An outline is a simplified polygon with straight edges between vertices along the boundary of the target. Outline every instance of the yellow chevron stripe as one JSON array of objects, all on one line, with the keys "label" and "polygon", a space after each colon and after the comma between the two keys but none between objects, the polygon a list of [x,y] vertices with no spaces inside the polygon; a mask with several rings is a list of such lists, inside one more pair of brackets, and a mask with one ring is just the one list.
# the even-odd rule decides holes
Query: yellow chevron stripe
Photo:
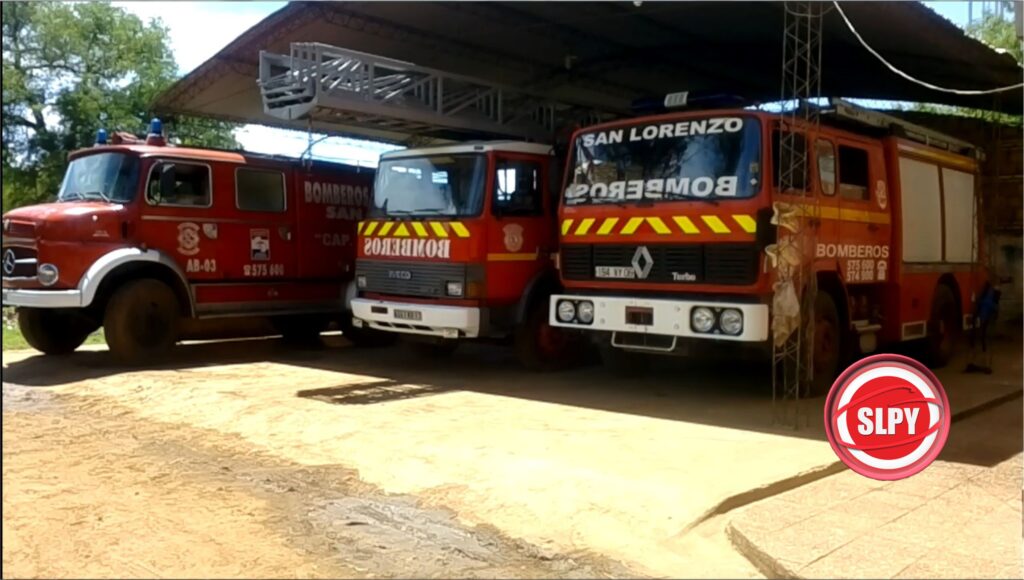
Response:
[{"label": "yellow chevron stripe", "polygon": [[575,231],[575,235],[586,235],[591,227],[596,220],[593,218],[586,218],[581,221],[579,225]]},{"label": "yellow chevron stripe", "polygon": [[408,237],[409,233],[408,229],[404,223],[400,223],[394,232],[392,236],[399,237]]},{"label": "yellow chevron stripe", "polygon": [[596,233],[601,236],[608,235],[613,230],[615,225],[618,223],[619,219],[618,217],[611,217],[605,219],[600,227]]},{"label": "yellow chevron stripe", "polygon": [[380,229],[378,233],[379,236],[383,237],[387,235],[394,225],[394,222],[385,221],[382,224]]},{"label": "yellow chevron stripe", "polygon": [[714,233],[721,234],[731,233],[731,231],[722,221],[718,216],[712,215],[702,215],[701,218]]},{"label": "yellow chevron stripe", "polygon": [[361,234],[366,223],[365,221],[359,221],[357,227],[357,234]]},{"label": "yellow chevron stripe", "polygon": [[367,236],[372,236],[373,232],[375,231],[377,227],[379,222],[373,221],[367,223],[365,230],[361,234]]},{"label": "yellow chevron stripe", "polygon": [[561,228],[561,233],[563,236],[568,234],[569,230],[570,230],[574,220],[570,218],[571,219],[566,219],[562,221]]},{"label": "yellow chevron stripe", "polygon": [[466,227],[460,222],[450,222],[450,226],[457,236],[461,238],[469,238],[470,234]]},{"label": "yellow chevron stripe", "polygon": [[657,234],[662,235],[671,233],[671,231],[662,220],[658,217],[649,217],[645,219],[649,225],[654,229]]},{"label": "yellow chevron stripe", "polygon": [[687,216],[674,216],[673,219],[680,229],[686,234],[697,234],[701,232]]},{"label": "yellow chevron stripe", "polygon": [[412,222],[411,225],[414,230],[419,237],[427,237],[428,233],[424,225],[420,222]]},{"label": "yellow chevron stripe", "polygon": [[428,222],[435,235],[441,238],[447,238],[448,234],[442,223],[436,222]]},{"label": "yellow chevron stripe", "polygon": [[639,217],[634,217],[629,219],[629,220],[620,232],[620,233],[625,235],[629,235],[633,234],[636,230],[645,220],[645,218]]},{"label": "yellow chevron stripe", "polygon": [[735,222],[747,233],[755,233],[757,228],[756,222],[750,215],[735,214],[731,216]]}]

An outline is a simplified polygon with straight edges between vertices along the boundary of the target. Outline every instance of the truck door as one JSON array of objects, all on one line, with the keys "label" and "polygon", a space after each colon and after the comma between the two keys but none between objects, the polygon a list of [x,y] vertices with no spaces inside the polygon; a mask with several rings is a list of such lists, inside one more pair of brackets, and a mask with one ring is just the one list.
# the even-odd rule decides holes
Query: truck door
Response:
[{"label": "truck door", "polygon": [[888,281],[890,269],[891,235],[890,210],[884,172],[881,149],[852,142],[839,141],[837,149],[838,186],[840,209],[840,245],[844,248],[840,260],[840,267],[847,284],[871,283]]},{"label": "truck door", "polygon": [[540,269],[546,267],[555,244],[555,233],[547,213],[555,211],[548,189],[550,165],[547,158],[516,153],[497,153],[495,157],[490,210],[492,218],[488,220],[487,251],[487,295],[498,303],[511,304],[517,302],[526,285]]},{"label": "truck door", "polygon": [[[295,241],[295,208],[289,206],[286,173],[283,169],[242,166],[234,169],[234,202],[231,211],[232,219],[225,220],[222,229],[227,278],[254,282],[277,281],[297,277]],[[279,297],[271,292],[266,298],[273,299]]]},{"label": "truck door", "polygon": [[159,159],[150,164],[144,190],[145,203],[141,211],[141,223],[136,237],[147,246],[162,251],[173,257],[190,281],[212,281],[221,277],[221,239],[218,233],[217,211],[214,206],[214,175],[212,165],[203,162]]}]

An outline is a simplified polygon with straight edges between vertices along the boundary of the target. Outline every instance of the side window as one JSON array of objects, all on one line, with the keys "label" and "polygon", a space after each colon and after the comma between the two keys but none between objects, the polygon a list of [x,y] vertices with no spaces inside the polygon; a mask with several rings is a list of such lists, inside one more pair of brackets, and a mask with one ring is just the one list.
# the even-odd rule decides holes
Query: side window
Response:
[{"label": "side window", "polygon": [[832,196],[835,194],[836,177],[835,168],[835,149],[831,142],[819,139],[816,143],[816,159],[818,170],[818,175],[821,188],[821,192],[825,195]]},{"label": "side window", "polygon": [[839,145],[839,190],[842,198],[853,200],[869,200],[869,181],[868,154],[867,150],[855,147]]},{"label": "side window", "polygon": [[541,215],[543,208],[541,163],[534,161],[510,160],[499,160],[497,164],[495,183],[494,213],[505,215]]},{"label": "side window", "polygon": [[783,156],[781,138],[783,132],[776,128],[772,135],[772,155],[774,170],[774,184],[776,188],[780,187],[782,173],[795,163],[802,163],[804,170],[792,176],[792,188],[799,191],[808,191],[810,168],[806,139],[803,133],[794,133],[794,149],[797,159],[791,159],[788,154]]},{"label": "side window", "polygon": [[166,161],[161,161],[154,165],[150,172],[146,192],[147,202],[153,205],[161,205],[195,207],[210,207],[212,203],[211,190],[211,174],[209,166],[191,163]]},{"label": "side window", "polygon": [[282,172],[276,171],[244,168],[237,168],[236,173],[236,207],[243,211],[266,212],[283,212],[286,208],[285,178]]}]

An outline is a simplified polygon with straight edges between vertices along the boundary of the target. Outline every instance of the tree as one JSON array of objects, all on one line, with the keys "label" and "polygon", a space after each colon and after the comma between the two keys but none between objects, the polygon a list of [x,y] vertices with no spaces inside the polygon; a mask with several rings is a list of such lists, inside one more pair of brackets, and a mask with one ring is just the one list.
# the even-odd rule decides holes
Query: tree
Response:
[{"label": "tree", "polygon": [[[157,95],[175,81],[179,73],[167,43],[167,30],[158,20],[144,25],[139,18],[106,3],[6,2],[2,4],[2,156],[4,209],[42,200],[58,191],[69,151],[93,144],[98,128],[141,133],[150,117],[149,105]],[[180,118],[173,125],[174,135],[185,144],[219,147],[237,147],[230,124],[205,120]]]}]

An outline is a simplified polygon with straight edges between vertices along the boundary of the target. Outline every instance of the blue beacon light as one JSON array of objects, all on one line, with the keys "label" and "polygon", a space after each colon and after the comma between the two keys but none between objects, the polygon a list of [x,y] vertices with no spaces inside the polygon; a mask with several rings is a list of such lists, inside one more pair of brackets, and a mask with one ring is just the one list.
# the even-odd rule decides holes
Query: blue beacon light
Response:
[{"label": "blue beacon light", "polygon": [[104,145],[108,143],[108,136],[106,130],[101,127],[97,132],[96,141],[96,145]]}]

